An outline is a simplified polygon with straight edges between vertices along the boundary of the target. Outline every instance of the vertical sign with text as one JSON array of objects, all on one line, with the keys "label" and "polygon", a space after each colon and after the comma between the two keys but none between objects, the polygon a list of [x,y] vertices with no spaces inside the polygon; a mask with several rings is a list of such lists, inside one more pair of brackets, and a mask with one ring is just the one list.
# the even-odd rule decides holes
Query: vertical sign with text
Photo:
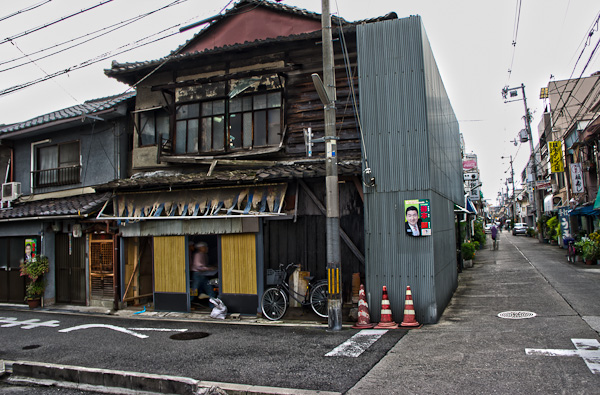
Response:
[{"label": "vertical sign with text", "polygon": [[576,194],[584,192],[584,185],[582,168],[581,163],[572,163],[570,166],[571,178],[572,188],[572,192]]},{"label": "vertical sign with text", "polygon": [[561,141],[549,141],[548,144],[548,149],[550,156],[551,173],[555,173],[564,172],[562,145]]}]

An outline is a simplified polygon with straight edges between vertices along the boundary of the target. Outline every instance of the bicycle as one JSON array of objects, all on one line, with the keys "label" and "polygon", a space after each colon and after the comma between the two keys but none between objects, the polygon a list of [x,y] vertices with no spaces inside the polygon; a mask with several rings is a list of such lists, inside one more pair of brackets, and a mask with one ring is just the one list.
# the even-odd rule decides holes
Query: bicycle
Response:
[{"label": "bicycle", "polygon": [[301,265],[290,263],[283,269],[283,264],[278,265],[281,268],[273,273],[276,274],[276,284],[265,290],[261,298],[261,309],[264,316],[268,319],[273,321],[281,319],[286,313],[289,303],[290,296],[304,307],[310,305],[313,311],[319,316],[324,318],[328,317],[327,301],[328,299],[328,285],[326,280],[313,281],[314,276],[305,277],[308,283],[303,300],[299,298],[303,295],[290,289],[287,279],[292,272]]}]

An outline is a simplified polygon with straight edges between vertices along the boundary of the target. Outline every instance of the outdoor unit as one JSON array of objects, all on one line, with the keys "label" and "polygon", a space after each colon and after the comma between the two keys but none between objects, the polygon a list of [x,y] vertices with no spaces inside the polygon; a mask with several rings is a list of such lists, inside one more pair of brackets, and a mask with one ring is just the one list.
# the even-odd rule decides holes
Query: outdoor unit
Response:
[{"label": "outdoor unit", "polygon": [[2,201],[12,201],[18,198],[21,194],[21,183],[17,182],[9,182],[11,183],[6,183],[2,184]]}]

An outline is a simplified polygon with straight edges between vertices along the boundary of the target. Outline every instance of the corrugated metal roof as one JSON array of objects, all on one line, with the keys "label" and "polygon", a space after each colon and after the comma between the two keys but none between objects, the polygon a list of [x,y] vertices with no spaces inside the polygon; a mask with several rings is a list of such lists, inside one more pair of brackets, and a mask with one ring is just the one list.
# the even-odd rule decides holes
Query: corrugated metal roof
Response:
[{"label": "corrugated metal roof", "polygon": [[47,124],[58,121],[62,121],[87,115],[92,115],[99,112],[116,107],[125,101],[135,96],[136,92],[128,92],[122,94],[101,98],[86,101],[82,104],[80,104],[36,117],[23,122],[12,124],[4,127],[0,129],[0,139],[4,133],[13,132]]}]

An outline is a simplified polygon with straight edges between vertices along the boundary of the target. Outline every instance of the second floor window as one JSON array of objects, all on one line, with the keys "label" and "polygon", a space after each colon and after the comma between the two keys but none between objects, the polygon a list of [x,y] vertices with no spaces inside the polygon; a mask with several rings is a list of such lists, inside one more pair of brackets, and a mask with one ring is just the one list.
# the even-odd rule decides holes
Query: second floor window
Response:
[{"label": "second floor window", "polygon": [[164,140],[168,139],[169,135],[169,115],[167,111],[161,108],[161,109],[146,111],[140,113],[140,145],[144,146],[160,144]]},{"label": "second floor window", "polygon": [[176,120],[174,152],[178,154],[187,153],[198,153],[226,151],[276,145],[280,143],[281,123],[281,91],[258,93],[235,97],[228,100],[220,99],[180,105],[177,110]]},{"label": "second floor window", "polygon": [[79,141],[71,142],[41,147],[37,149],[37,160],[34,173],[34,187],[52,186],[74,184],[79,183],[80,179],[80,152]]}]

